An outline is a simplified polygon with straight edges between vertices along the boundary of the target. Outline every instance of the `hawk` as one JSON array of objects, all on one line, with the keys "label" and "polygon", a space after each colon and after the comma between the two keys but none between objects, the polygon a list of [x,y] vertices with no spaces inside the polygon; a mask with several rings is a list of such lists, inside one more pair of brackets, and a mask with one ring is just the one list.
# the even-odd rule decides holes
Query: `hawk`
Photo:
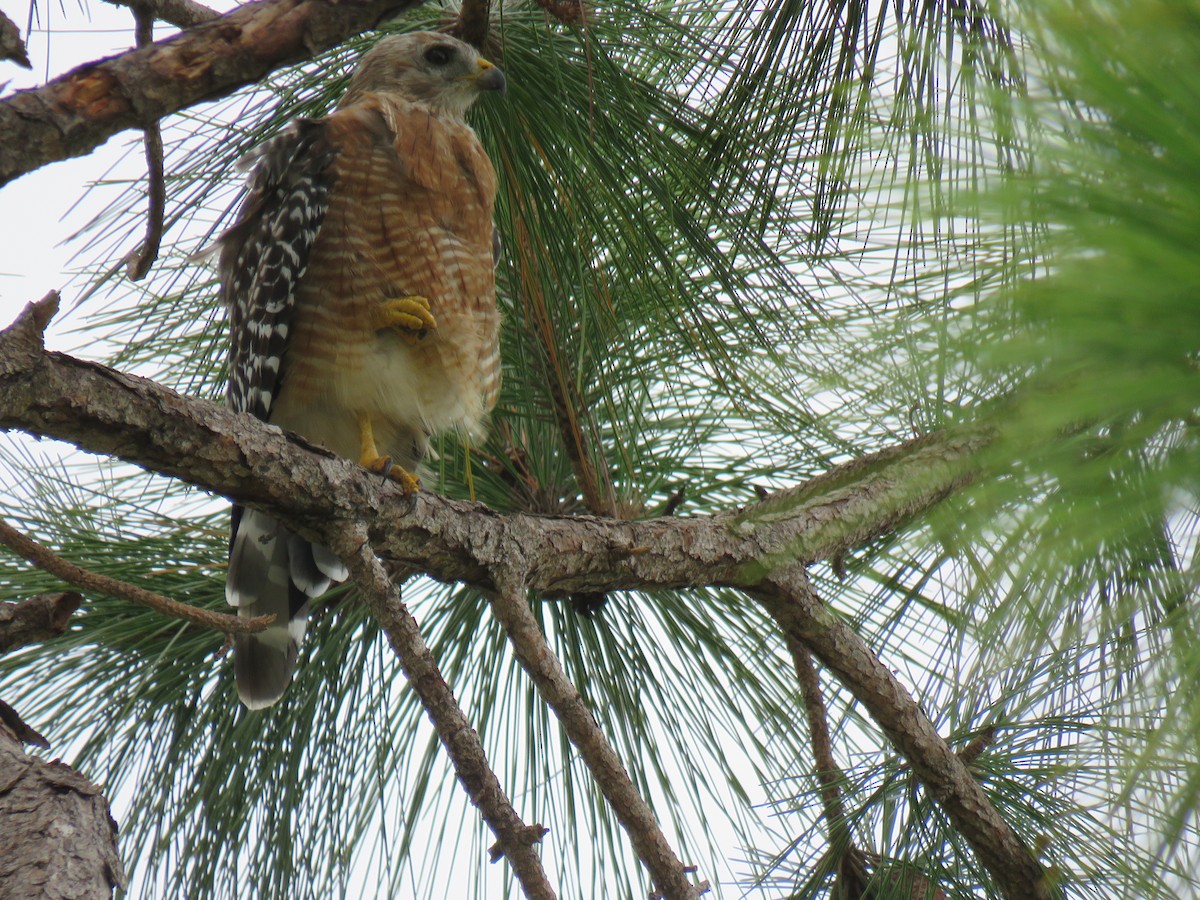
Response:
[{"label": "hawk", "polygon": [[[321,119],[297,121],[258,151],[236,222],[219,240],[220,287],[232,319],[228,405],[336,451],[417,490],[416,471],[432,434],[453,429],[476,431],[494,405],[500,385],[499,316],[495,300],[494,169],[464,115],[481,92],[505,90],[503,73],[464,42],[434,32],[385,37],[363,56],[336,111]],[[251,710],[273,705],[291,681],[311,601],[348,574],[332,552],[295,536],[270,516],[234,505],[226,597],[243,618],[274,613],[277,620],[263,632],[234,638],[235,671],[239,698]]]}]

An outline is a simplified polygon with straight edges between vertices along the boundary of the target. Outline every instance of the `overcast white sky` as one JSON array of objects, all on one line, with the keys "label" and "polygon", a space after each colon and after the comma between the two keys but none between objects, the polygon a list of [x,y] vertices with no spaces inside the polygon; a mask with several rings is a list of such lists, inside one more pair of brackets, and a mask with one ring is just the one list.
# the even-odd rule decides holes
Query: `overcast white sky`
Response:
[{"label": "overcast white sky", "polygon": [[[64,308],[69,307],[80,286],[71,282],[74,267],[70,259],[79,247],[66,239],[85,224],[103,204],[99,196],[85,196],[88,185],[107,174],[132,145],[140,145],[140,132],[128,131],[116,135],[90,155],[49,165],[0,188],[0,322],[6,326],[27,302],[41,298],[50,288],[64,290]],[[0,87],[5,95],[19,89],[35,87],[83,63],[126,50],[134,44],[131,15],[128,10],[100,2],[89,2],[85,8],[80,0],[40,0],[26,44],[34,67],[31,72],[11,62],[0,62]],[[0,8],[20,27],[24,36],[30,20],[30,5],[19,0],[0,0]],[[121,162],[113,173],[136,179],[142,175],[140,150]],[[238,4],[230,0],[207,3],[217,9],[228,9]],[[67,323],[59,320],[53,333],[62,334]],[[176,30],[168,26],[157,32],[160,38]],[[55,349],[67,349],[50,339]]]}]

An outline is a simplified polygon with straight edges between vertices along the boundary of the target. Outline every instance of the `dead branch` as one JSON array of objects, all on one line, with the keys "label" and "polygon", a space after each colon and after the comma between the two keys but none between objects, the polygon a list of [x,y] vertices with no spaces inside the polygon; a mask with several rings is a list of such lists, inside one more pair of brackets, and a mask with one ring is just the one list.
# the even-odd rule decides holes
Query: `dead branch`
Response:
[{"label": "dead branch", "polygon": [[169,114],[199,102],[219,98],[246,84],[254,83],[281,66],[305,60],[421,2],[417,0],[361,0],[352,4],[333,0],[258,0],[157,43],[83,66],[39,88],[17,92],[0,103],[0,185],[53,161],[86,154],[115,134],[130,128],[144,128]]}]

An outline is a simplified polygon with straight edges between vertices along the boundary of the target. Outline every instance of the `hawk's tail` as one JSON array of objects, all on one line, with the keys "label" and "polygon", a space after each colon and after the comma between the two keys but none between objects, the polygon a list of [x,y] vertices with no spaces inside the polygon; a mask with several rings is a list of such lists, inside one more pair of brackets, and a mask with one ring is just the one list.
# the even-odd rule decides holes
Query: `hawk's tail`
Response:
[{"label": "hawk's tail", "polygon": [[261,709],[276,703],[290,683],[304,634],[311,600],[322,595],[333,582],[346,579],[347,571],[328,549],[313,545],[291,533],[274,519],[258,511],[235,508],[226,590],[227,602],[237,607],[242,618],[273,614],[276,620],[262,632],[234,636],[234,659],[237,687],[240,700],[250,709]]}]

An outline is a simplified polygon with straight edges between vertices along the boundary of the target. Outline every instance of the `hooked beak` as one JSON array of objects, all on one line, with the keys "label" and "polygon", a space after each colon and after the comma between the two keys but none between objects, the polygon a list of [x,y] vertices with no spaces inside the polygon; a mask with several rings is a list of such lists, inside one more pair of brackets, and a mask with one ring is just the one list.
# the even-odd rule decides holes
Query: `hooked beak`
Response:
[{"label": "hooked beak", "polygon": [[503,95],[506,91],[506,79],[502,71],[487,59],[479,58],[478,63],[478,71],[474,77],[477,89],[481,91],[496,91]]}]

